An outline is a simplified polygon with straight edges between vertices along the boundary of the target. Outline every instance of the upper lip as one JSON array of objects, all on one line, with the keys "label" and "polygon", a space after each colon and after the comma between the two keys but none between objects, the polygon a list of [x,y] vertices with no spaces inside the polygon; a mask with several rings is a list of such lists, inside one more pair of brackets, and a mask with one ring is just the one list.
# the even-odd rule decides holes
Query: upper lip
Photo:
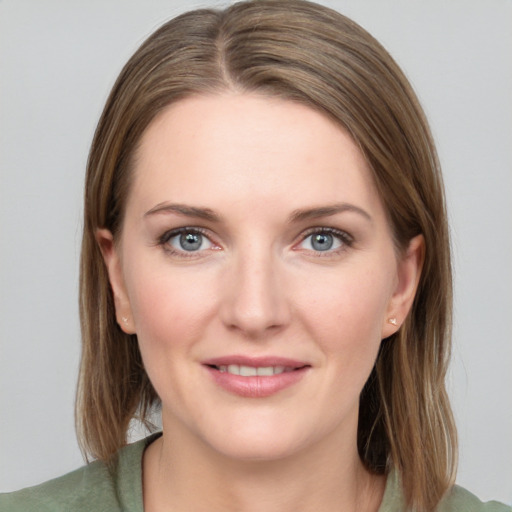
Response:
[{"label": "upper lip", "polygon": [[283,367],[295,369],[310,366],[307,362],[293,359],[275,356],[265,356],[253,357],[241,355],[227,355],[208,359],[202,362],[204,365],[217,367],[222,366],[236,365],[254,367]]}]

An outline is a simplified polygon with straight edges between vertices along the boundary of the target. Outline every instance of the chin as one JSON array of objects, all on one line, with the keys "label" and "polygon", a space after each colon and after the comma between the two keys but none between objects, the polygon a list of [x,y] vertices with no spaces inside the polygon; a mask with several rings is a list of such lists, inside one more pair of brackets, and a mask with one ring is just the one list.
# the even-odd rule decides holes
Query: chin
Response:
[{"label": "chin", "polygon": [[216,428],[212,425],[202,437],[204,442],[208,444],[214,451],[230,459],[242,461],[266,461],[281,460],[300,453],[318,441],[317,437],[321,437],[319,430],[310,425],[290,422],[290,418],[286,419],[279,415],[274,418],[265,418],[266,422],[253,417],[251,421],[247,420],[252,416],[246,415],[243,422],[238,421],[219,424]]},{"label": "chin", "polygon": [[301,443],[293,442],[289,439],[284,439],[274,435],[272,439],[262,438],[248,440],[244,438],[231,438],[225,443],[218,443],[210,445],[220,454],[227,458],[238,461],[257,462],[270,462],[285,459],[301,451],[304,447]]}]

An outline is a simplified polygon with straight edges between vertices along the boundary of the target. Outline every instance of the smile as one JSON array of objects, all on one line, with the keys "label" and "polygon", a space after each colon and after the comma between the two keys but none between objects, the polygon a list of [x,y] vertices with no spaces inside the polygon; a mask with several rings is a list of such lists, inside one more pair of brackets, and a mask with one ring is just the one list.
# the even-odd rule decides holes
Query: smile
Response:
[{"label": "smile", "polygon": [[203,365],[208,371],[215,384],[228,393],[247,398],[265,398],[276,394],[299,383],[309,372],[313,368],[308,363],[280,357],[264,357],[254,358],[242,356],[227,356],[204,361]]},{"label": "smile", "polygon": [[256,367],[243,365],[232,364],[226,365],[215,366],[216,369],[223,373],[227,373],[244,377],[263,376],[271,376],[284,373],[285,372],[290,372],[295,370],[295,368],[282,366],[264,366]]}]

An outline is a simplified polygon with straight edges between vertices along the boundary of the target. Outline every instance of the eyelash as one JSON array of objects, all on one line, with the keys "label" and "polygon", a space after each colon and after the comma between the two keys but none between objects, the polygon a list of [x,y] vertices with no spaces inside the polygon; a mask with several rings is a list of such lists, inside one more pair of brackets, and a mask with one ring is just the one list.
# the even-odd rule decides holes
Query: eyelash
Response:
[{"label": "eyelash", "polygon": [[[309,229],[303,233],[299,242],[294,244],[294,248],[305,242],[308,238],[314,235],[331,235],[341,242],[341,246],[333,250],[318,251],[312,250],[307,250],[316,257],[327,257],[338,254],[353,246],[354,240],[352,236],[344,231],[328,227],[315,227]],[[167,231],[158,238],[157,245],[162,246],[167,253],[183,258],[197,257],[199,253],[204,252],[204,250],[193,251],[177,250],[169,244],[169,241],[175,237],[184,234],[193,234],[200,235],[206,238],[215,247],[219,247],[211,240],[211,236],[208,231],[197,227],[183,227]]]},{"label": "eyelash", "polygon": [[200,235],[208,239],[212,245],[217,246],[212,241],[208,231],[197,227],[183,227],[164,232],[158,239],[158,245],[162,246],[165,251],[170,254],[176,256],[183,258],[190,258],[197,257],[198,253],[203,251],[193,251],[177,250],[168,243],[174,237],[184,234]]},{"label": "eyelash", "polygon": [[308,251],[316,257],[327,257],[339,254],[344,251],[353,246],[354,242],[354,238],[346,232],[335,228],[327,227],[315,227],[307,230],[303,235],[299,243],[294,246],[295,247],[305,242],[310,237],[316,235],[323,235],[327,234],[332,236],[341,242],[341,247],[332,250],[320,251]]}]

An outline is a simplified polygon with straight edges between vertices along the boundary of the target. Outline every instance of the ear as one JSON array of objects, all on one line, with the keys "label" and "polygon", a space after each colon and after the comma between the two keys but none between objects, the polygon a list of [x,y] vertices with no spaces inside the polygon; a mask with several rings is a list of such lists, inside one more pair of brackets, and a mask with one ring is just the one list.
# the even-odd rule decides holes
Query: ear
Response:
[{"label": "ear", "polygon": [[115,306],[117,322],[122,330],[128,334],[135,334],[133,318],[130,304],[124,281],[120,256],[119,251],[114,242],[112,233],[106,229],[97,229],[95,236],[103,257],[109,277],[110,284],[113,294]]},{"label": "ear", "polygon": [[411,239],[407,248],[398,261],[396,286],[388,305],[387,313],[382,328],[382,339],[390,336],[399,330],[411,308],[416,294],[424,260],[425,244],[423,235],[419,235]]}]

